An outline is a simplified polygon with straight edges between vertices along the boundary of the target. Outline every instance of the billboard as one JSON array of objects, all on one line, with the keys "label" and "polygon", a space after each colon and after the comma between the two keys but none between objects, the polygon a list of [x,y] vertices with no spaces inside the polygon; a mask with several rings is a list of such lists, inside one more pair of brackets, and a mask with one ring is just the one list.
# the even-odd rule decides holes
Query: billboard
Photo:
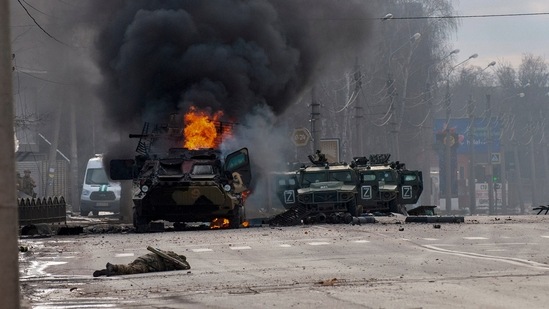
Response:
[{"label": "billboard", "polygon": [[[471,143],[469,134],[472,132],[473,136],[473,151],[476,153],[500,152],[501,123],[496,116],[491,118],[474,118],[473,122],[468,118],[464,118],[450,119],[447,127],[447,119],[436,119],[434,123],[433,139],[436,144],[437,138],[437,134],[439,134],[448,128],[457,134],[459,145],[456,150],[458,154],[466,154],[470,152]],[[490,148],[489,140],[493,141]]]}]

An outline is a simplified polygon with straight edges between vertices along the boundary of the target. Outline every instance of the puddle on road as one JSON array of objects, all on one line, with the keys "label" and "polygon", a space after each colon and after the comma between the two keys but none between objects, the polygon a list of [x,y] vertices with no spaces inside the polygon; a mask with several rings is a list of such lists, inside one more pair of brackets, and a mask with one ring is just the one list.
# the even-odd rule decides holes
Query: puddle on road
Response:
[{"label": "puddle on road", "polygon": [[32,277],[43,276],[51,276],[51,274],[50,274],[45,271],[47,267],[65,264],[68,262],[58,261],[32,261],[31,260],[30,265],[26,270],[25,275],[26,278]]}]

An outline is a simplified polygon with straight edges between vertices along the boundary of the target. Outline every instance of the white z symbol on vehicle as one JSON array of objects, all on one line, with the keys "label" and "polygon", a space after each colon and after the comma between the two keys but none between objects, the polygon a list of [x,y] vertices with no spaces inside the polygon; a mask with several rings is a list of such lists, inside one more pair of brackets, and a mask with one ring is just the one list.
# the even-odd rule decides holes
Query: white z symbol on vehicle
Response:
[{"label": "white z symbol on vehicle", "polygon": [[285,190],[284,193],[284,199],[286,204],[290,204],[295,203],[295,195],[294,190]]},{"label": "white z symbol on vehicle", "polygon": [[405,199],[411,199],[412,197],[412,187],[410,186],[402,186],[402,198]]},{"label": "white z symbol on vehicle", "polygon": [[361,189],[361,195],[363,199],[372,199],[372,190],[371,186],[362,186]]}]

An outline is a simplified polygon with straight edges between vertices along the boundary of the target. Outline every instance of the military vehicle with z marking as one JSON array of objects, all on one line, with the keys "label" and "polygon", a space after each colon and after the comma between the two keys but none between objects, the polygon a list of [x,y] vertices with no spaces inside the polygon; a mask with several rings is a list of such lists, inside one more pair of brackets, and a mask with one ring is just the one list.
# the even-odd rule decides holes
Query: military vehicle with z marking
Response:
[{"label": "military vehicle with z marking", "polygon": [[351,164],[356,173],[358,178],[358,186],[357,190],[359,193],[357,203],[361,205],[365,212],[399,213],[407,215],[407,205],[415,204],[421,195],[423,188],[422,172],[415,170],[407,170],[404,164],[398,161],[394,162],[389,162],[390,154],[375,154],[368,157],[355,157]]},{"label": "military vehicle with z marking", "polygon": [[271,218],[268,222],[273,225],[292,225],[300,223],[351,223],[354,217],[358,217],[366,213],[399,213],[407,215],[406,205],[416,204],[423,190],[422,171],[406,170],[404,163],[397,162],[389,162],[390,154],[378,154],[367,157],[355,157],[351,163],[328,163],[318,150],[314,156],[308,156],[313,164],[303,166],[296,170],[288,172],[274,173],[270,176],[274,179],[276,194],[286,209],[286,211]]}]

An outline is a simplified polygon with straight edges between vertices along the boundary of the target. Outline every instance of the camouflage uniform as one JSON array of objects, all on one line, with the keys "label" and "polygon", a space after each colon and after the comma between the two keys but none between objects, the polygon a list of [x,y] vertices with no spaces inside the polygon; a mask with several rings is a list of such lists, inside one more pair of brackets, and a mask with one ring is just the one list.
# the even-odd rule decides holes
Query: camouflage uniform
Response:
[{"label": "camouflage uniform", "polygon": [[36,186],[34,179],[30,176],[31,172],[30,170],[25,170],[24,173],[25,174],[23,178],[22,179],[22,186],[21,191],[22,191],[26,194],[32,197],[35,197],[35,194],[34,189]]},{"label": "camouflage uniform", "polygon": [[20,172],[16,172],[16,187],[18,191],[21,191],[23,187],[23,180],[21,175]]},{"label": "camouflage uniform", "polygon": [[95,271],[93,274],[94,278],[103,275],[107,276],[122,275],[166,271],[190,269],[190,265],[186,262],[186,257],[182,255],[178,255],[171,251],[165,251],[166,254],[180,261],[189,267],[184,267],[166,259],[154,253],[150,253],[139,257],[129,264],[115,264],[107,263],[106,269]]}]

